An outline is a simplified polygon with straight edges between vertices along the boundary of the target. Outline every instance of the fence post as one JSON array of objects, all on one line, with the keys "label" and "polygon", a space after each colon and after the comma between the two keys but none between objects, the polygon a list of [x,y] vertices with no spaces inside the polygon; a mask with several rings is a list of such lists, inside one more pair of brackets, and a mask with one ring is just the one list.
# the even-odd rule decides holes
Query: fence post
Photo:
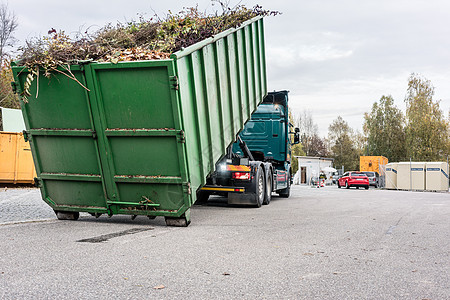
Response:
[{"label": "fence post", "polygon": [[412,159],[410,156],[410,173],[409,171],[410,175],[410,191],[412,191]]}]

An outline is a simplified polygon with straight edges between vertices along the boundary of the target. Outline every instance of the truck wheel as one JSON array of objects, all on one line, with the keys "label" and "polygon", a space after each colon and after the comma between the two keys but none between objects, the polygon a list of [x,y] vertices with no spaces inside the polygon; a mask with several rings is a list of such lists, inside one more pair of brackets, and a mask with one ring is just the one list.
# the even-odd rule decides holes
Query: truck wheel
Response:
[{"label": "truck wheel", "polygon": [[59,211],[55,211],[55,213],[58,219],[61,220],[78,220],[79,216],[79,212],[73,212]]},{"label": "truck wheel", "polygon": [[266,189],[263,203],[264,205],[268,205],[269,204],[271,200],[272,188],[273,177],[271,172],[269,171],[267,175],[266,182]]},{"label": "truck wheel", "polygon": [[290,182],[289,177],[290,179],[290,175],[288,172],[288,175],[287,188],[280,190],[280,192],[278,193],[280,197],[287,198],[289,198],[290,194]]},{"label": "truck wheel", "polygon": [[255,192],[256,196],[256,207],[261,207],[262,203],[264,202],[265,196],[266,186],[265,182],[263,169],[260,167],[258,167],[256,177],[255,176],[256,182],[256,188]]}]

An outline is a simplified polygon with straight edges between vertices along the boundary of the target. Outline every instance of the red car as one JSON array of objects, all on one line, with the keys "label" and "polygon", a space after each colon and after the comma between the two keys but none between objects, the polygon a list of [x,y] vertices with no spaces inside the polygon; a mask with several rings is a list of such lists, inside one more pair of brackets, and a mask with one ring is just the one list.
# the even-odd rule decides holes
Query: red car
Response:
[{"label": "red car", "polygon": [[365,189],[369,189],[369,179],[368,177],[365,173],[361,172],[354,171],[350,172],[345,172],[341,178],[340,177],[337,184],[339,188],[344,187],[348,188],[353,187],[359,188],[360,187],[364,187]]}]

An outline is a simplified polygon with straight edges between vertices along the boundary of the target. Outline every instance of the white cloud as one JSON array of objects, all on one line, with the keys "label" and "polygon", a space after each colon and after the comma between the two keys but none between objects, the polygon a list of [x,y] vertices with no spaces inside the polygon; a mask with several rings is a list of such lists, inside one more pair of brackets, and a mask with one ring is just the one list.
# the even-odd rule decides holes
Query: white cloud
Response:
[{"label": "white cloud", "polygon": [[300,60],[310,62],[320,62],[330,60],[343,58],[351,56],[354,52],[351,50],[342,50],[335,47],[331,45],[319,46],[321,45],[312,45],[308,46],[302,46],[298,49],[294,49],[285,47],[269,47],[267,53],[268,57],[274,60],[279,62],[279,64],[289,64],[290,62]]}]

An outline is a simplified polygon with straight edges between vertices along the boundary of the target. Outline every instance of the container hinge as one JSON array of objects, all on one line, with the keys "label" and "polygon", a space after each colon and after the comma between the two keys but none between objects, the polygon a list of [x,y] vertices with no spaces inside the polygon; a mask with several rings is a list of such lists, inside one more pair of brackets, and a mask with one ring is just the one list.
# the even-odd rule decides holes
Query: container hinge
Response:
[{"label": "container hinge", "polygon": [[96,131],[93,131],[92,133],[92,137],[93,139],[97,139],[98,136],[97,135]]},{"label": "container hinge", "polygon": [[12,90],[14,94],[17,94],[18,92],[18,84],[17,86],[16,82],[12,81],[11,84]]},{"label": "container hinge", "polygon": [[27,131],[25,130],[23,130],[23,135],[25,143],[26,142],[30,141],[31,139]]},{"label": "container hinge", "polygon": [[179,133],[179,137],[178,141],[181,143],[185,143],[185,134],[183,130],[180,130]]},{"label": "container hinge", "polygon": [[183,183],[184,192],[185,192],[189,195],[191,195],[192,191],[191,192],[191,187],[190,182],[185,182],[187,183]]},{"label": "container hinge", "polygon": [[34,180],[34,186],[38,188],[41,188],[42,186],[42,179],[37,177],[35,177]]},{"label": "container hinge", "polygon": [[174,82],[172,84],[173,89],[178,90],[179,90],[179,84],[177,76],[171,76],[170,79],[170,81]]}]

